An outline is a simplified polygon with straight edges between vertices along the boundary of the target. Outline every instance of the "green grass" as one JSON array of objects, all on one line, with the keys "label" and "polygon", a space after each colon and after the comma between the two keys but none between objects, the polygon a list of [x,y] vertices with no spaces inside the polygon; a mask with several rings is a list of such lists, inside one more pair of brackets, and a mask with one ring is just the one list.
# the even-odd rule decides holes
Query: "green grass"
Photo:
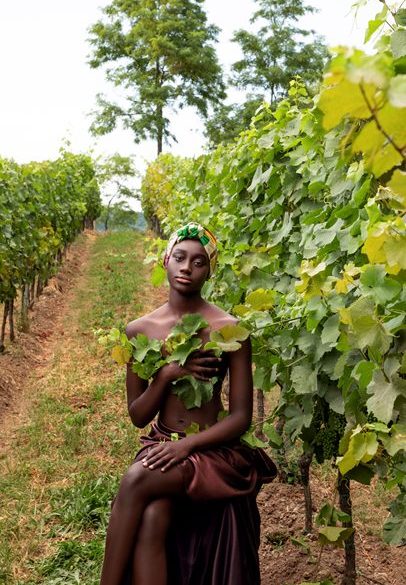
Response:
[{"label": "green grass", "polygon": [[140,314],[146,285],[145,270],[142,263],[143,241],[141,236],[132,232],[119,232],[98,237],[93,243],[85,276],[80,281],[64,322],[64,336],[57,341],[53,360],[48,372],[41,380],[31,380],[29,386],[29,419],[17,432],[13,448],[0,462],[0,583],[5,585],[70,584],[92,585],[98,583],[105,531],[112,499],[120,478],[138,448],[138,433],[131,424],[126,409],[124,371],[116,367],[97,343],[93,330],[126,323]]}]

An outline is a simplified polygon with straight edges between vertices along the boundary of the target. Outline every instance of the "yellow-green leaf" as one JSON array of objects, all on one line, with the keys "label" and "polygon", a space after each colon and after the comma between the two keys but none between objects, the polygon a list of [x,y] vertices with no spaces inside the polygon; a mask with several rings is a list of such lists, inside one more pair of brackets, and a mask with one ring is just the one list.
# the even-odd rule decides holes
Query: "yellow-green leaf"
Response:
[{"label": "yellow-green leaf", "polygon": [[[367,105],[359,87],[357,83],[352,83],[346,79],[344,79],[335,85],[324,87],[322,91],[318,102],[318,106],[324,114],[323,121],[323,125],[326,130],[330,130],[339,124],[344,117],[349,116],[358,119],[367,119],[372,115]],[[327,85],[330,77],[326,77],[326,83]],[[371,93],[371,88],[368,92]]]},{"label": "yellow-green leaf", "polygon": [[275,298],[275,291],[271,290],[266,290],[262,288],[256,290],[249,293],[246,298],[246,304],[251,307],[255,310],[260,311],[264,311],[269,309],[273,306]]},{"label": "yellow-green leaf", "polygon": [[131,351],[128,349],[118,345],[113,347],[111,355],[112,359],[117,362],[118,365],[124,365],[128,363],[131,357]]},{"label": "yellow-green leaf", "polygon": [[391,179],[387,185],[399,198],[399,202],[402,203],[403,207],[406,208],[406,172],[396,169],[393,173]]}]

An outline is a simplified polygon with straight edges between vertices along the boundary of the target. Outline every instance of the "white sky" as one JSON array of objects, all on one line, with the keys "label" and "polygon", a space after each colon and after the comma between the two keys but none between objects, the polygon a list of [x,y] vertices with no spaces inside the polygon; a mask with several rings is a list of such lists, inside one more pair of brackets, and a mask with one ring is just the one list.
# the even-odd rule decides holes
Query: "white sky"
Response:
[{"label": "white sky", "polygon": [[[118,151],[123,155],[134,155],[137,168],[142,171],[147,161],[155,157],[156,144],[151,141],[135,146],[130,132],[118,130],[107,136],[95,139],[88,131],[90,120],[88,115],[95,107],[96,93],[108,93],[114,100],[114,89],[105,81],[102,71],[90,69],[86,62],[91,49],[87,42],[89,27],[101,17],[100,7],[110,4],[110,0],[0,0],[0,77],[2,84],[0,95],[0,156],[22,162],[55,158],[64,139],[69,139],[71,152],[85,152],[92,150],[95,154],[108,155]],[[318,8],[320,12],[310,17],[305,24],[325,36],[328,45],[332,46],[340,44],[361,46],[367,20],[379,11],[381,6],[378,0],[370,0],[355,22],[350,10],[355,0],[308,0],[308,3]],[[230,42],[233,30],[246,27],[255,6],[253,0],[206,0],[205,4],[209,21],[220,27],[222,31],[217,49],[220,61],[227,66],[239,57],[238,46]],[[178,143],[166,148],[176,154],[190,156],[201,153],[204,142],[200,119],[191,111],[185,110],[173,118],[172,130],[176,133]]]}]

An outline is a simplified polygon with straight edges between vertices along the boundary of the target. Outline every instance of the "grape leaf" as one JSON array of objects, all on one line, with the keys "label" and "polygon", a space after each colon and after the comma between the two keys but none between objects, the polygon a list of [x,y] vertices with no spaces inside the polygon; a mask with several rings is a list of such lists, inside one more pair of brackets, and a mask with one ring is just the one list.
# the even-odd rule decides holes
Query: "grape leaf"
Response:
[{"label": "grape leaf", "polygon": [[374,475],[374,470],[370,467],[366,465],[360,464],[348,471],[346,475],[347,478],[358,482],[364,485],[370,485],[372,479]]},{"label": "grape leaf", "polygon": [[200,330],[205,328],[208,326],[208,322],[198,313],[188,314],[183,315],[179,322],[172,328],[168,338],[176,337],[179,334],[184,334],[189,337],[197,334]]},{"label": "grape leaf", "polygon": [[399,59],[406,56],[406,30],[397,30],[392,33],[391,38],[391,48],[395,59]]},{"label": "grape leaf", "polygon": [[323,344],[327,344],[330,348],[335,347],[337,341],[340,334],[339,324],[340,322],[339,315],[333,315],[325,321],[321,335],[321,340]]},{"label": "grape leaf", "polygon": [[167,363],[177,361],[180,365],[184,365],[189,355],[201,347],[202,343],[201,339],[196,337],[192,337],[181,343],[177,344],[173,351],[167,358]]},{"label": "grape leaf", "polygon": [[384,266],[380,265],[367,265],[363,270],[360,279],[360,289],[363,294],[372,298],[376,303],[383,304],[397,296],[401,291],[401,284],[393,279],[386,277],[386,272]]},{"label": "grape leaf", "polygon": [[406,396],[406,380],[401,379],[398,375],[392,376],[391,380],[387,381],[383,373],[380,370],[375,372],[372,380],[368,386],[367,391],[370,396],[366,403],[368,410],[374,414],[378,420],[388,423],[392,420],[393,410],[395,401],[399,395]]},{"label": "grape leaf", "polygon": [[292,367],[291,376],[292,384],[295,390],[299,394],[315,394],[317,391],[317,371],[312,365],[307,362],[299,364]]},{"label": "grape leaf", "polygon": [[112,350],[111,355],[114,361],[119,365],[124,365],[128,363],[131,357],[131,351],[127,348],[117,345],[118,346],[114,346]]},{"label": "grape leaf", "polygon": [[356,432],[352,434],[349,442],[348,449],[342,457],[337,458],[337,464],[341,473],[344,475],[349,471],[361,463],[365,463],[371,460],[375,455],[378,449],[378,443],[375,432]]},{"label": "grape leaf", "polygon": [[187,437],[188,436],[194,434],[196,434],[200,432],[200,428],[199,423],[192,421],[188,427],[184,431]]},{"label": "grape leaf", "polygon": [[275,301],[276,293],[274,290],[267,290],[260,288],[251,292],[246,296],[245,303],[249,307],[256,311],[264,311],[270,309],[273,305]]},{"label": "grape leaf", "polygon": [[349,527],[326,526],[319,528],[319,537],[320,543],[324,545],[329,544],[341,547],[345,541],[354,533],[354,529]]},{"label": "grape leaf", "polygon": [[217,330],[212,331],[210,335],[210,341],[205,344],[204,349],[209,350],[233,351],[237,351],[241,346],[240,342],[246,340],[249,335],[249,330],[240,325],[225,325],[225,326]]},{"label": "grape leaf", "polygon": [[384,326],[375,315],[375,305],[371,298],[360,298],[347,308],[340,310],[340,316],[341,322],[349,326],[349,338],[356,347],[363,349],[368,346],[381,352],[386,353],[390,346],[390,338]]},{"label": "grape leaf", "polygon": [[374,33],[385,23],[388,10],[387,6],[384,6],[382,10],[377,14],[376,14],[375,18],[369,21],[368,24],[366,34],[365,32],[364,42],[367,43]]},{"label": "grape leaf", "polygon": [[405,209],[406,207],[406,172],[399,170],[401,169],[396,169],[393,173],[391,178],[387,186],[398,196],[398,200]]},{"label": "grape leaf", "polygon": [[391,515],[389,517],[386,521],[383,528],[383,539],[387,544],[396,545],[400,545],[406,543],[406,495],[404,491],[402,491],[395,500],[391,503],[390,508]]},{"label": "grape leaf", "polygon": [[150,339],[144,334],[139,333],[137,336],[132,338],[130,342],[133,347],[133,356],[136,361],[141,362],[145,359],[148,353],[150,352],[161,355],[162,342],[157,339]]},{"label": "grape leaf", "polygon": [[210,401],[213,395],[213,391],[214,385],[217,380],[214,378],[209,382],[198,380],[191,375],[190,375],[177,379],[172,385],[172,393],[176,395],[182,402],[187,409],[198,408],[202,405]]},{"label": "grape leaf", "polygon": [[390,431],[390,437],[385,432],[379,435],[380,439],[389,455],[393,457],[396,453],[402,449],[406,451],[406,425],[395,424],[391,427]]},{"label": "grape leaf", "polygon": [[262,448],[267,447],[267,444],[256,436],[255,431],[255,426],[250,424],[250,428],[240,437],[240,442],[246,445],[251,448],[258,448],[258,447]]},{"label": "grape leaf", "polygon": [[268,439],[271,446],[275,448],[279,448],[283,445],[283,440],[280,434],[276,431],[276,430],[272,423],[266,422],[263,425],[263,432],[266,436]]},{"label": "grape leaf", "polygon": [[388,97],[389,101],[394,107],[399,108],[406,108],[406,75],[398,75],[391,79],[388,91]]}]

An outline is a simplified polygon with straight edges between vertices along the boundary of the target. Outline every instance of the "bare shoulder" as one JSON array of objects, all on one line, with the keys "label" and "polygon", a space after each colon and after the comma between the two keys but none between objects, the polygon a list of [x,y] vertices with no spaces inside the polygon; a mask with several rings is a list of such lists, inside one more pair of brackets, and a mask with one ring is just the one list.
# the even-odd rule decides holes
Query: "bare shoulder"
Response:
[{"label": "bare shoulder", "polygon": [[157,309],[147,314],[128,323],[126,327],[126,336],[130,339],[141,333],[146,335],[149,337],[153,337],[153,332],[157,330],[165,312],[165,304]]},{"label": "bare shoulder", "polygon": [[209,303],[208,312],[207,316],[210,326],[212,330],[219,329],[227,325],[235,325],[238,323],[238,319],[233,316],[214,304]]}]

